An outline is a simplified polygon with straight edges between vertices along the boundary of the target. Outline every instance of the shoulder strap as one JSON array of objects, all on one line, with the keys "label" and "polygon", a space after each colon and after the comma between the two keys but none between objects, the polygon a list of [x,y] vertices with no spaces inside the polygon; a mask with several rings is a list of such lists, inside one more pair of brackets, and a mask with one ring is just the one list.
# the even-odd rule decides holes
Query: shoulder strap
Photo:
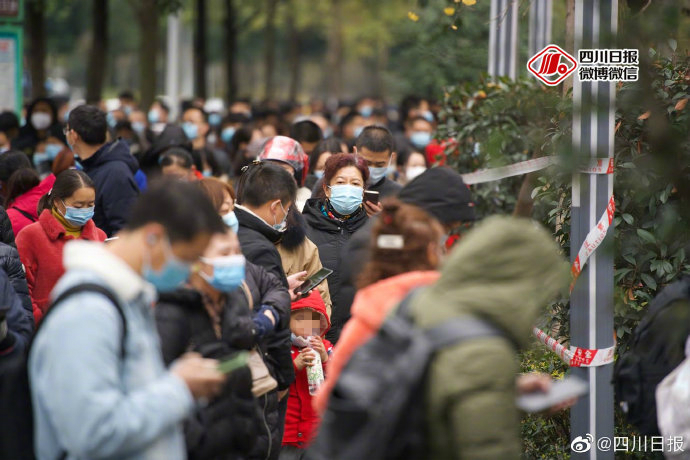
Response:
[{"label": "shoulder strap", "polygon": [[69,297],[82,292],[93,292],[104,296],[112,303],[121,319],[122,323],[122,330],[120,344],[120,358],[124,359],[126,352],[126,346],[125,341],[127,333],[127,322],[122,307],[114,294],[108,289],[101,285],[94,283],[85,283],[70,287],[63,292],[52,302],[50,307],[42,319],[36,331],[37,334],[40,329],[40,326],[45,323],[46,318],[57,306],[60,303]]},{"label": "shoulder strap", "polygon": [[34,216],[27,212],[16,207],[13,206],[9,209],[13,209],[15,210],[31,221],[35,223],[37,219]]}]

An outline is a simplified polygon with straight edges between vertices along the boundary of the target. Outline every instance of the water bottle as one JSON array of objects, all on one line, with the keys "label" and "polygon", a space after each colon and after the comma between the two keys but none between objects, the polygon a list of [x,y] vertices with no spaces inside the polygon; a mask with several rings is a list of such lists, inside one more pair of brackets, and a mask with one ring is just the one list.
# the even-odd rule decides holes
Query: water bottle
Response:
[{"label": "water bottle", "polygon": [[324,380],[324,376],[322,362],[319,354],[316,350],[312,350],[314,356],[313,365],[306,368],[308,381],[309,393],[311,396],[315,395],[320,387]]}]

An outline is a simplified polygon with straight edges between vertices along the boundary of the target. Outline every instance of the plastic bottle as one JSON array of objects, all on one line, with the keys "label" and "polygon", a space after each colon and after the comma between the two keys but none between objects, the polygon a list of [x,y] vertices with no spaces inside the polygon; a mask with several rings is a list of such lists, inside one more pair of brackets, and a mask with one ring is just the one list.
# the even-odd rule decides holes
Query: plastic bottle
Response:
[{"label": "plastic bottle", "polygon": [[312,350],[314,356],[313,365],[306,368],[308,381],[309,392],[312,396],[316,394],[321,385],[324,381],[324,376],[322,362],[319,354],[316,350]]}]

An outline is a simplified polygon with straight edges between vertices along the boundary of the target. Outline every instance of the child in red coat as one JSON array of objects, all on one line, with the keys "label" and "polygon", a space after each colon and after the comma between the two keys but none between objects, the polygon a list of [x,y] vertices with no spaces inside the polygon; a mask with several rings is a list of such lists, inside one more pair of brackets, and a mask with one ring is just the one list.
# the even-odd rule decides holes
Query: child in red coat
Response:
[{"label": "child in red coat", "polygon": [[314,353],[318,353],[325,373],[330,354],[332,350],[332,344],[323,337],[330,327],[325,305],[318,290],[314,289],[307,297],[292,303],[290,325],[292,336],[292,355],[296,378],[290,387],[283,440],[283,445],[280,456],[280,460],[299,460],[304,457],[306,448],[310,442],[314,431],[320,419],[312,407],[312,397],[309,392],[309,385],[307,375],[307,368],[316,365]]}]

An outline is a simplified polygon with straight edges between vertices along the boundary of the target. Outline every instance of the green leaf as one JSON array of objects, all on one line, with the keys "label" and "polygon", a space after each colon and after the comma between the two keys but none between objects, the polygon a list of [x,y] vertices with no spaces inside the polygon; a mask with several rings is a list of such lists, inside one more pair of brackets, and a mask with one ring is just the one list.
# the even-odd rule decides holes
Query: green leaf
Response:
[{"label": "green leaf", "polygon": [[656,244],[656,239],[654,235],[648,231],[641,229],[637,229],[637,233],[640,238],[647,242],[652,244]]},{"label": "green leaf", "polygon": [[627,224],[632,225],[634,221],[634,219],[632,215],[625,213],[620,217],[627,223]]},{"label": "green leaf", "polygon": [[657,284],[653,277],[645,273],[642,273],[641,276],[642,281],[649,287],[654,290],[658,289],[657,288]]}]

